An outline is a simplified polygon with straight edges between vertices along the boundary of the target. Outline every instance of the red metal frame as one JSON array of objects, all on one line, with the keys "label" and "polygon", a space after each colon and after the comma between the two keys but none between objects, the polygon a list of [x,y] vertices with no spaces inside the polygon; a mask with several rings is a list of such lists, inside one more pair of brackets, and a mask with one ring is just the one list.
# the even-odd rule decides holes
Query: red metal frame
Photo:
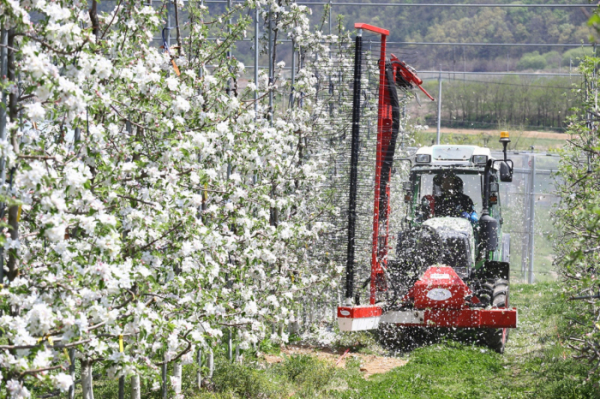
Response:
[{"label": "red metal frame", "polygon": [[[474,328],[516,328],[518,320],[516,308],[500,308],[496,309],[428,309],[424,310],[422,320],[418,323],[394,323],[399,326],[423,326],[432,328],[439,327]],[[383,315],[383,310],[377,306],[367,307],[338,307],[338,318],[359,319],[381,316]]]},{"label": "red metal frame", "polygon": [[386,36],[389,36],[389,30],[388,30],[363,23],[355,23],[354,28],[357,29],[361,29],[370,31],[379,34]]},{"label": "red metal frame", "polygon": [[[386,65],[386,41],[390,31],[362,23],[356,23],[354,28],[367,30],[381,34],[381,45],[379,63],[380,72],[379,87],[377,141],[373,225],[370,291],[370,304],[375,305],[377,292],[387,290],[383,269],[387,266],[389,231],[389,215],[391,211],[391,204],[388,200],[386,209],[379,209],[380,199],[383,193],[380,192],[382,179],[386,179],[389,183],[391,176],[391,169],[388,176],[381,176],[384,154],[388,153],[388,148],[392,139],[392,127],[393,123],[392,116],[392,106],[388,97],[387,79],[385,71]],[[390,59],[393,73],[394,81],[399,73],[404,80],[419,87],[429,98],[434,99],[421,86],[422,80],[417,76],[412,68],[392,54]],[[385,195],[390,199],[390,185],[387,183]],[[380,225],[382,221],[386,225]]]},{"label": "red metal frame", "polygon": [[464,309],[460,310],[444,309],[437,309],[425,310],[422,323],[399,323],[396,325],[405,326],[449,327],[466,328],[517,328],[517,311],[515,307],[511,309]]},{"label": "red metal frame", "polygon": [[391,62],[394,67],[395,73],[399,73],[405,81],[409,82],[417,86],[431,101],[435,101],[433,97],[422,87],[423,81],[416,75],[416,71],[411,67],[404,62],[400,60],[393,54],[391,54]]},{"label": "red metal frame", "polygon": [[386,41],[389,31],[379,28],[364,24],[357,24],[354,26],[361,25],[363,29],[367,29],[376,32],[381,33],[381,44],[379,64],[380,70],[379,89],[378,112],[377,146],[376,159],[375,183],[372,248],[371,267],[370,296],[370,304],[374,305],[376,301],[376,294],[379,286],[378,282],[383,276],[383,270],[380,264],[380,259],[384,259],[387,252],[387,245],[383,245],[381,249],[379,245],[379,227],[380,213],[379,206],[382,160],[382,153],[384,129],[384,110],[385,105],[387,94],[385,74],[386,46]]},{"label": "red metal frame", "polygon": [[[517,328],[517,308],[497,308],[485,309],[476,307],[480,302],[453,269],[447,266],[431,266],[408,293],[402,301],[407,307],[401,310],[384,312],[382,308],[376,305],[350,306],[338,307],[338,318],[347,319],[362,319],[382,316],[387,318],[386,323],[391,323],[401,326],[447,327],[468,328]],[[437,293],[443,296],[432,295]],[[468,302],[465,298],[470,298]]]},{"label": "red metal frame", "polygon": [[367,305],[363,306],[342,306],[338,307],[338,313],[337,311],[338,318],[360,318],[375,317],[383,315],[382,309],[378,306],[372,306]]}]

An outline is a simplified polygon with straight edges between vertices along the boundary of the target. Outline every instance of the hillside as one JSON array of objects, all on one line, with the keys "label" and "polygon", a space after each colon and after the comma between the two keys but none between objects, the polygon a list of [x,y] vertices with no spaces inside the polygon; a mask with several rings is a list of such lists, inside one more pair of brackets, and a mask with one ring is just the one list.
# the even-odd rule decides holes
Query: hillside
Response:
[{"label": "hillside", "polygon": [[[576,44],[588,41],[591,31],[586,24],[591,9],[573,8],[495,8],[483,7],[479,8],[429,7],[370,7],[365,4],[378,1],[368,0],[361,6],[334,6],[333,11],[334,15],[343,15],[346,27],[350,29],[355,21],[359,21],[390,28],[390,41],[395,42],[405,41],[463,43],[565,43]],[[444,70],[489,71],[502,71],[528,68],[518,64],[524,54],[536,50],[543,55],[555,51],[547,57],[552,59],[546,64],[569,67],[569,57],[563,57],[564,53],[573,48],[547,47],[532,48],[521,47],[408,46],[402,46],[402,52],[406,59],[418,69],[437,70],[441,64]],[[565,0],[543,2],[528,0],[522,3],[541,3],[568,4]],[[483,1],[457,1],[457,3],[490,3]],[[319,18],[320,8],[315,7],[315,18]],[[393,49],[400,46],[392,44]]]}]

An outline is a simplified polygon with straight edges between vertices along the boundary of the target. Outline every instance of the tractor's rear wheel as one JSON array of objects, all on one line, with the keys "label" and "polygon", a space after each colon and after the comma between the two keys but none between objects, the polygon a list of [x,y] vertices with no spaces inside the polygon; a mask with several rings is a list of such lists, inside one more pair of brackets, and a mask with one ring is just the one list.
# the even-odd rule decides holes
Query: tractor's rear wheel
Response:
[{"label": "tractor's rear wheel", "polygon": [[[486,329],[483,336],[485,342],[488,347],[499,353],[504,353],[505,346],[509,335],[509,328],[492,329]],[[486,286],[492,285],[493,289],[492,293],[491,304],[493,308],[508,308],[509,304],[509,282],[504,279],[498,279],[492,284],[488,283]]]}]

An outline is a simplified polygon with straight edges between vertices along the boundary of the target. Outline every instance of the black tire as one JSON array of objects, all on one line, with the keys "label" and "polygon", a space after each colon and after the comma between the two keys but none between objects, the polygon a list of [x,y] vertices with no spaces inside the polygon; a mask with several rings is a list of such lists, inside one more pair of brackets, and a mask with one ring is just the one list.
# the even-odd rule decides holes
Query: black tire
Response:
[{"label": "black tire", "polygon": [[500,329],[488,329],[484,334],[484,340],[486,345],[491,349],[500,354],[503,354],[505,349],[506,343],[508,339],[510,329],[506,328],[502,328]]},{"label": "black tire", "polygon": [[494,284],[487,282],[483,282],[478,284],[475,288],[475,296],[480,300],[482,308],[483,307],[491,306],[493,300],[494,288]]},{"label": "black tire", "polygon": [[[510,329],[506,328],[501,328],[499,329],[486,329],[483,336],[485,342],[488,347],[501,354],[504,353],[506,343],[508,339]],[[493,285],[493,292],[491,304],[493,308],[509,308],[509,282],[504,279],[497,279]]]}]

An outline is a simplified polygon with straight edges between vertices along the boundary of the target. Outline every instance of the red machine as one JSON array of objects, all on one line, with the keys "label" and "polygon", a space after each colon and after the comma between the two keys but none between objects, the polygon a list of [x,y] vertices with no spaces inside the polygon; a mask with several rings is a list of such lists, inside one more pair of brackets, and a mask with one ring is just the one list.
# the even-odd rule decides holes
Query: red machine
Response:
[{"label": "red machine", "polygon": [[429,268],[410,290],[405,301],[414,304],[410,309],[383,312],[382,307],[376,305],[356,306],[344,306],[338,307],[338,317],[340,329],[344,331],[354,331],[374,329],[378,327],[379,321],[404,326],[441,327],[482,328],[515,328],[517,324],[517,314],[516,309],[499,308],[495,309],[483,309],[471,306],[479,304],[479,301],[451,267],[433,267]]},{"label": "red machine", "polygon": [[388,290],[389,279],[385,277],[388,264],[390,197],[390,180],[399,126],[399,103],[396,86],[404,90],[418,88],[432,100],[432,96],[421,86],[423,82],[417,75],[414,69],[393,55],[387,60],[386,41],[389,31],[357,22],[355,73],[355,109],[357,104],[356,97],[360,90],[360,53],[362,46],[362,31],[367,30],[381,35],[378,123],[372,244],[370,290],[369,305],[359,305],[354,298],[353,290],[354,276],[354,221],[352,213],[356,205],[356,161],[354,149],[358,139],[359,113],[353,112],[353,149],[351,161],[348,256],[345,305],[338,308],[339,327],[343,331],[352,331],[377,329],[380,322],[400,326],[481,328],[501,329],[502,351],[508,328],[515,328],[517,324],[517,312],[515,308],[482,306],[479,299],[452,267],[437,265],[430,266],[401,300],[401,306],[390,309],[379,296]]}]

